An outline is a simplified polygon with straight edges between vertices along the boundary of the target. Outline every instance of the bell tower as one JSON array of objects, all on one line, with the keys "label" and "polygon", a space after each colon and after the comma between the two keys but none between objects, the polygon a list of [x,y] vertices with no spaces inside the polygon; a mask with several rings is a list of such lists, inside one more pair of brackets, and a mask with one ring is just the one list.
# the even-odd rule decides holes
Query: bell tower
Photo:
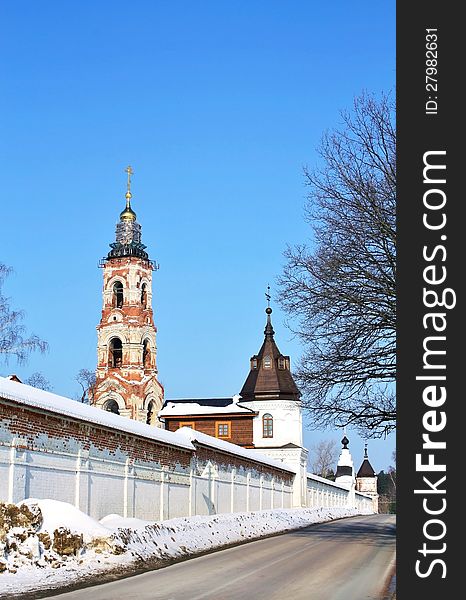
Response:
[{"label": "bell tower", "polygon": [[95,405],[103,409],[146,423],[158,426],[157,414],[163,403],[163,387],[157,379],[156,350],[156,328],[153,321],[152,298],[152,274],[158,267],[149,257],[141,240],[141,227],[131,206],[131,177],[133,173],[131,167],[127,167],[126,205],[116,226],[116,241],[110,244],[110,252],[100,262],[103,272],[103,304],[101,320],[97,328],[97,359]]}]

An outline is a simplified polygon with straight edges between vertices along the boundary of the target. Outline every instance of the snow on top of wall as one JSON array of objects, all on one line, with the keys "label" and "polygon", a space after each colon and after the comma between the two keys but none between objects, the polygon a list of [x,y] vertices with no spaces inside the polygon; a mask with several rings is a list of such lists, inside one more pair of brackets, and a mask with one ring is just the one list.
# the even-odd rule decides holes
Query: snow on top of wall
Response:
[{"label": "snow on top of wall", "polygon": [[348,490],[348,486],[344,484],[340,484],[336,483],[333,481],[314,474],[308,472],[307,474],[307,478],[310,479],[314,480],[318,482],[323,483],[326,485],[332,486],[345,491],[346,493]]},{"label": "snow on top of wall", "polygon": [[139,422],[110,412],[75,401],[65,397],[4,378],[0,376],[0,397],[33,407],[50,411],[54,413],[118,430],[175,446],[191,450],[196,448],[185,438],[179,436],[175,433]]},{"label": "snow on top of wall", "polygon": [[94,407],[75,401],[65,397],[4,378],[0,376],[0,397],[33,407],[50,411],[56,414],[69,417],[126,432],[135,435],[190,450],[195,450],[194,441],[227,453],[231,455],[242,457],[252,461],[295,473],[295,469],[286,464],[256,452],[204,434],[185,427],[173,432],[149,425]]},{"label": "snow on top of wall", "polygon": [[182,427],[175,432],[186,440],[208,446],[233,455],[242,457],[254,462],[258,462],[283,470],[296,473],[295,468],[285,463],[267,456],[251,449],[247,449],[217,438],[208,435],[192,429],[188,427]]},{"label": "snow on top of wall", "polygon": [[159,411],[158,415],[161,417],[168,416],[182,416],[211,414],[232,413],[244,413],[249,415],[253,414],[250,410],[237,404],[234,402],[224,407],[204,405],[194,402],[171,402],[169,401],[163,409]]}]

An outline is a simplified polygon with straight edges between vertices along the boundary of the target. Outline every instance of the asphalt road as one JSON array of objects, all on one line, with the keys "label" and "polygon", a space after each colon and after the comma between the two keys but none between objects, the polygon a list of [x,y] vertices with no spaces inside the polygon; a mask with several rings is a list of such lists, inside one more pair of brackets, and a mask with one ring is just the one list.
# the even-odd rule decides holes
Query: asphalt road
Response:
[{"label": "asphalt road", "polygon": [[373,515],[366,517],[356,517],[313,526],[294,532],[253,542],[193,559],[164,568],[117,581],[55,596],[56,600],[74,599],[105,600],[373,600],[380,600],[382,589],[393,566],[395,551],[395,517],[390,515]]}]

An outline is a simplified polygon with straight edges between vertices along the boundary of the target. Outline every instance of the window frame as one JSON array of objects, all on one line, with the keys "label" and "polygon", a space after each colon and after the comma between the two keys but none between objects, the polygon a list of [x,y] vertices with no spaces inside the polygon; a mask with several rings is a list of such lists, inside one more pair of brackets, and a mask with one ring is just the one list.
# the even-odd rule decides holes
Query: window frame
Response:
[{"label": "window frame", "polygon": [[[219,439],[231,439],[231,421],[216,421],[215,424],[215,436]],[[224,427],[225,425],[227,428],[227,435],[220,435],[219,430],[220,427]]]},{"label": "window frame", "polygon": [[[121,368],[123,364],[123,342],[119,336],[115,335],[109,340],[108,347],[108,368]],[[120,361],[120,364],[116,364],[117,362],[117,355],[115,355],[115,349],[120,353],[118,357]],[[121,347],[115,348],[114,343],[117,339],[121,345]]]},{"label": "window frame", "polygon": [[124,285],[122,281],[117,280],[112,283],[112,304],[113,308],[116,308],[121,310],[124,304]]},{"label": "window frame", "polygon": [[[269,413],[265,413],[262,417],[262,437],[266,439],[270,439],[274,437],[274,421],[273,416]],[[267,426],[265,425],[267,421]]]},{"label": "window frame", "polygon": [[[264,369],[271,369],[273,361],[272,356],[268,355],[265,355],[263,359],[263,363],[262,365]],[[270,364],[266,364],[266,360],[268,363]]]}]

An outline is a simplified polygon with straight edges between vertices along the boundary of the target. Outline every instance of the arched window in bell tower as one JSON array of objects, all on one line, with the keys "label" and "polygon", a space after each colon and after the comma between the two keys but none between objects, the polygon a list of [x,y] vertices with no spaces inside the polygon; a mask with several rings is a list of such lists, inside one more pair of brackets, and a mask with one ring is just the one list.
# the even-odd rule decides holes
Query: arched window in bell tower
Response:
[{"label": "arched window in bell tower", "polygon": [[143,352],[142,357],[143,365],[145,369],[150,369],[151,365],[151,358],[150,343],[148,339],[143,340]]},{"label": "arched window in bell tower", "polygon": [[118,308],[122,308],[123,304],[123,284],[119,281],[117,281],[113,286],[113,307]]},{"label": "arched window in bell tower", "polygon": [[143,308],[147,308],[147,284],[145,283],[143,283],[141,287],[141,303]]},{"label": "arched window in bell tower", "polygon": [[122,363],[122,341],[118,338],[113,338],[110,342],[109,349],[109,353],[108,366],[113,368],[117,368],[121,367]]},{"label": "arched window in bell tower", "polygon": [[154,412],[154,404],[151,400],[148,404],[147,409],[146,424],[152,424],[152,419]]},{"label": "arched window in bell tower", "polygon": [[115,400],[111,399],[104,404],[104,410],[116,414],[120,415],[118,403]]}]

